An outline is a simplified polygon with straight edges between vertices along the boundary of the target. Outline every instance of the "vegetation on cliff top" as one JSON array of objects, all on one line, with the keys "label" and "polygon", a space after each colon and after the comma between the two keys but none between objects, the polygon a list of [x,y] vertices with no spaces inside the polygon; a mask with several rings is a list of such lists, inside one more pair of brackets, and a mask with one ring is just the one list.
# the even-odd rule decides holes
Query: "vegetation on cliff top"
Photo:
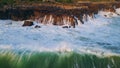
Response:
[{"label": "vegetation on cliff top", "polygon": [[73,3],[74,1],[74,3],[82,1],[88,1],[86,2],[90,1],[95,2],[108,1],[108,2],[113,1],[120,1],[120,0],[0,0],[0,4],[5,4],[3,5],[10,4],[18,3],[25,2],[49,2],[47,1],[52,2],[56,2],[69,3]]},{"label": "vegetation on cliff top", "polygon": [[85,2],[83,3],[94,2],[104,2],[102,1],[107,2],[109,2],[120,1],[120,0],[0,0],[0,7],[4,7],[5,5],[9,6],[13,6],[21,4],[26,4],[26,5],[35,3],[33,4],[45,3],[47,2],[48,3],[52,2],[50,3],[81,3]]}]

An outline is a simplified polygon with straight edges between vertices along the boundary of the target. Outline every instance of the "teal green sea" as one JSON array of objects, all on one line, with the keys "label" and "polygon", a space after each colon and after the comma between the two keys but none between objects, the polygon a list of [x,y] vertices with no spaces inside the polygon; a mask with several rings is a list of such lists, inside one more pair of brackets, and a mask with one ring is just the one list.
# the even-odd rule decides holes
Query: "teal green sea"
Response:
[{"label": "teal green sea", "polygon": [[0,53],[0,68],[120,68],[120,56],[106,56],[102,55],[104,56],[100,56],[89,54],[80,54],[76,52],[62,52],[64,53],[60,52],[36,52],[26,53],[22,52],[16,53],[11,51],[7,52],[9,51],[5,51]]}]

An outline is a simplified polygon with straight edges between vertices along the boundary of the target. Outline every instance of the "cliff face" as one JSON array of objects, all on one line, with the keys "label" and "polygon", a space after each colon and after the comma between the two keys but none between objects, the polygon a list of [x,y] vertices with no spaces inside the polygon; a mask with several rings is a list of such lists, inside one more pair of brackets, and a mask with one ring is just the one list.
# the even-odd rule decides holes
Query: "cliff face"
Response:
[{"label": "cliff face", "polygon": [[77,19],[78,20],[83,24],[84,24],[83,20],[83,16],[84,17],[88,15],[92,17],[94,17],[94,14],[97,14],[99,10],[103,10],[108,11],[115,12],[115,8],[119,8],[120,7],[120,3],[80,3],[82,4],[72,5],[53,5],[55,4],[51,5],[46,5],[30,6],[25,7],[27,6],[22,7],[24,6],[18,7],[9,7],[2,9],[0,9],[0,19],[5,19],[20,20],[29,20],[27,19],[33,20],[39,23],[46,24],[61,25],[65,25],[65,24],[75,27],[76,23],[77,25],[78,23]]},{"label": "cliff face", "polygon": [[24,20],[29,19],[30,16],[33,15],[33,11],[35,11],[33,9],[29,9],[25,8],[27,9],[15,8],[12,8],[8,9],[0,10],[0,19],[6,19],[19,20]]}]

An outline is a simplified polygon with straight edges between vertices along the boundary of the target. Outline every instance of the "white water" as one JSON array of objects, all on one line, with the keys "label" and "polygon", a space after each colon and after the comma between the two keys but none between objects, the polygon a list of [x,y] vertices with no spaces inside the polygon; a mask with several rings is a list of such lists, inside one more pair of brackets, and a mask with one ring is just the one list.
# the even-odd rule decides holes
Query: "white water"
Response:
[{"label": "white water", "polygon": [[103,55],[104,54],[120,54],[120,30],[120,17],[118,16],[117,16],[113,18],[107,18],[102,15],[106,12],[100,12],[97,16],[96,14],[96,18],[94,19],[89,18],[88,22],[85,22],[85,24],[81,24],[81,25],[76,27],[76,28],[65,29],[60,26],[45,25],[39,24],[42,27],[40,28],[34,28],[34,26],[30,27],[22,27],[23,21],[18,21],[4,20],[0,20],[0,50],[2,49],[9,50],[13,50],[17,51],[22,50],[28,51],[26,50],[37,51],[58,51],[62,52],[77,51],[81,53],[90,53]]}]

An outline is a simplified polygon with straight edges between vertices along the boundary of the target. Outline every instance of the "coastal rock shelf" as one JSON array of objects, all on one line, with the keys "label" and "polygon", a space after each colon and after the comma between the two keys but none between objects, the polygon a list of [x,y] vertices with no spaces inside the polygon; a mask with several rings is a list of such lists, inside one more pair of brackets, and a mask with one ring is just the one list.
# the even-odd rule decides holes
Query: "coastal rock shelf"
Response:
[{"label": "coastal rock shelf", "polygon": [[[98,14],[99,11],[103,11],[110,12],[112,13],[108,14],[110,16],[104,15],[105,17],[109,17],[113,15],[113,13],[117,15],[118,15],[120,14],[116,12],[116,9],[120,7],[120,3],[114,2],[116,3],[84,3],[78,4],[74,6],[72,6],[68,4],[69,5],[65,5],[61,6],[63,5],[49,4],[51,5],[45,4],[47,5],[43,4],[35,6],[34,5],[32,6],[22,7],[24,6],[8,7],[3,9],[5,10],[0,10],[0,19],[5,19],[18,20],[16,21],[21,20],[30,20],[35,21],[39,23],[45,24],[60,25],[60,26],[63,25],[68,25],[70,27],[76,28],[74,27],[79,24],[79,23],[84,24],[84,21],[87,21],[88,17],[88,16],[92,18],[95,18],[95,14]],[[70,7],[72,8],[69,8]]]}]

